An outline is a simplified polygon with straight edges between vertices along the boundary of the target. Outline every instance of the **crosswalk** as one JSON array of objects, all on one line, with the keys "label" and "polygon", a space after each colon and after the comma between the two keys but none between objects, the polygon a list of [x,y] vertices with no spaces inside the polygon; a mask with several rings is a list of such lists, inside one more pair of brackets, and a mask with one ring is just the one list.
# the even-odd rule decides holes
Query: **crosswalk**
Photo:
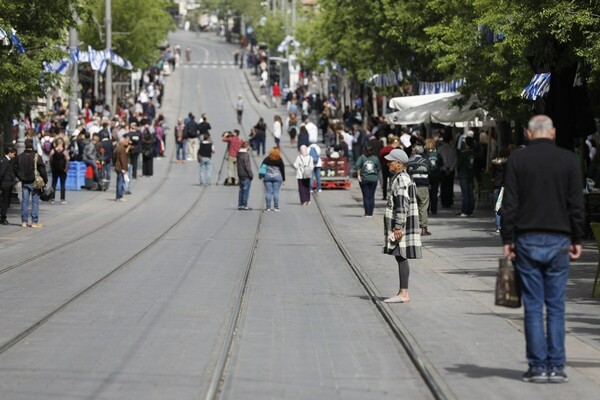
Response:
[{"label": "crosswalk", "polygon": [[192,62],[184,63],[180,66],[184,68],[195,68],[193,69],[199,68],[208,69],[227,68],[231,69],[240,67],[232,62],[226,61],[207,61],[205,62]]}]

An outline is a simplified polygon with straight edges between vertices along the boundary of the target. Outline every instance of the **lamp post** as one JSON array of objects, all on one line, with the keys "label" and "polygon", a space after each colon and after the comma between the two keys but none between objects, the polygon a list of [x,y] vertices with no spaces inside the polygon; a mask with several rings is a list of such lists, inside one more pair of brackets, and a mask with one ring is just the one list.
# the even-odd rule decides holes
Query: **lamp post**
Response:
[{"label": "lamp post", "polygon": [[[71,136],[76,129],[79,110],[77,99],[79,95],[78,90],[79,83],[78,76],[78,63],[74,62],[72,65],[72,70],[70,82],[70,89],[71,91],[68,104],[69,110],[68,125],[69,133]],[[69,47],[71,51],[76,51],[78,47],[78,34],[77,29],[74,27],[69,29]]]},{"label": "lamp post", "polygon": [[112,106],[112,65],[110,59],[110,53],[112,46],[112,28],[111,5],[111,0],[105,0],[105,17],[106,39],[106,52],[109,56],[106,61],[107,65],[106,67],[105,90],[105,104],[108,104],[111,108],[111,112],[113,111]]}]

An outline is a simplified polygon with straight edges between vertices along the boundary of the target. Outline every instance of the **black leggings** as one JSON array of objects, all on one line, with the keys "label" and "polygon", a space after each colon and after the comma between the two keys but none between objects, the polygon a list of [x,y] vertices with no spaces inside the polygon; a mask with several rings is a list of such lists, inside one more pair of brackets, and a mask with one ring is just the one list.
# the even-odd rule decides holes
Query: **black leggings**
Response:
[{"label": "black leggings", "polygon": [[60,197],[61,201],[64,201],[65,199],[66,182],[67,174],[64,170],[52,170],[52,188],[56,191],[56,187],[59,180],[60,179],[61,188],[60,191]]},{"label": "black leggings", "polygon": [[409,265],[408,260],[400,256],[395,256],[396,260],[398,264],[399,275],[400,289],[408,289],[408,284],[410,272],[410,268]]}]

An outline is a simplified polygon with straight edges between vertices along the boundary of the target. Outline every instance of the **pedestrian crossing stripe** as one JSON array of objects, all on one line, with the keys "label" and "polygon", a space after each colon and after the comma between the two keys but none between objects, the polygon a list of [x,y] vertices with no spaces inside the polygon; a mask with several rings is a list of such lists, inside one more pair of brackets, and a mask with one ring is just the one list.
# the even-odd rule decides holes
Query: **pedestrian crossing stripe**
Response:
[{"label": "pedestrian crossing stripe", "polygon": [[192,68],[196,69],[199,68],[206,69],[210,68],[211,69],[218,69],[216,68],[225,69],[230,69],[239,68],[238,66],[229,64],[230,65],[200,65],[196,64],[188,65],[190,64],[185,64],[181,66],[184,68]]}]

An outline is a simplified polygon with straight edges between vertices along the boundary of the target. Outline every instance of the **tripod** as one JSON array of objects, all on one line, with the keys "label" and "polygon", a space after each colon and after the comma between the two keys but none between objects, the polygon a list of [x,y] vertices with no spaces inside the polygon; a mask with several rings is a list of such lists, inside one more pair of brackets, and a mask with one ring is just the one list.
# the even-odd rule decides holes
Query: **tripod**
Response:
[{"label": "tripod", "polygon": [[219,184],[221,178],[222,170],[228,155],[228,146],[225,150],[220,167],[218,173],[218,175],[216,185],[220,185]]}]

